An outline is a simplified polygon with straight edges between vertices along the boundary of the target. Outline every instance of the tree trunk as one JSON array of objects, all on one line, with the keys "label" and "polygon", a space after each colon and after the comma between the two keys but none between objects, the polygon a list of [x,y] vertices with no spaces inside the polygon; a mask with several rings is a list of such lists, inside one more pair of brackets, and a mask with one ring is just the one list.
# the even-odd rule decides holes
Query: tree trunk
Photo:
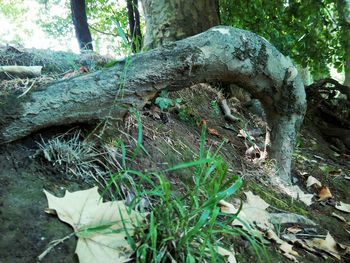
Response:
[{"label": "tree trunk", "polygon": [[93,50],[92,42],[92,38],[90,33],[89,28],[87,21],[85,2],[85,0],[71,0],[70,2],[71,6],[72,18],[75,29],[76,36],[79,43],[80,49],[81,50]]},{"label": "tree trunk", "polygon": [[337,7],[339,15],[339,19],[341,27],[341,41],[342,47],[344,51],[344,64],[345,78],[344,85],[348,86],[347,97],[350,102],[350,1],[346,0],[337,0]]},{"label": "tree trunk", "polygon": [[216,0],[202,0],[198,1],[178,0],[160,0],[156,1],[148,0],[142,0],[143,8],[145,16],[146,30],[143,48],[146,50],[152,49],[164,44],[185,38],[202,32],[210,28],[219,24],[218,8],[218,4]]},{"label": "tree trunk", "polygon": [[140,26],[140,17],[138,9],[138,0],[127,0],[127,5],[128,17],[131,40],[132,51],[135,53],[141,51],[142,45],[142,38]]},{"label": "tree trunk", "polygon": [[221,81],[245,87],[251,94],[262,102],[271,128],[271,157],[277,161],[278,173],[286,182],[290,182],[290,173],[292,153],[297,129],[302,122],[306,107],[304,87],[295,67],[290,60],[285,57],[267,41],[248,31],[223,26],[213,28],[201,34],[143,53],[135,55],[120,63],[112,68],[77,77],[56,83],[38,90],[29,91],[25,96],[18,98],[18,94],[2,95],[0,107],[0,142],[4,143],[18,139],[40,129],[50,126],[99,121],[109,118],[117,119],[122,117],[130,107],[142,108],[146,102],[162,90],[179,90],[196,83]]}]

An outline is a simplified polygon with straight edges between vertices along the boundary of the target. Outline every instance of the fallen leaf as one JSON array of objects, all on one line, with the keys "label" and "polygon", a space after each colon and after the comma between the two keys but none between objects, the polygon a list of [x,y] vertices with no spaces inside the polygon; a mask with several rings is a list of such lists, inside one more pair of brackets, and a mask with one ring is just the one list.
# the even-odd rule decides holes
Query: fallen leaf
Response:
[{"label": "fallen leaf", "polygon": [[336,218],[343,222],[346,222],[346,220],[343,216],[339,215],[334,212],[331,214],[331,215]]},{"label": "fallen leaf", "polygon": [[308,188],[312,186],[312,185],[316,185],[320,187],[322,186],[321,182],[314,177],[313,176],[309,176],[306,182],[306,187]]},{"label": "fallen leaf", "polygon": [[129,235],[133,235],[133,225],[141,221],[141,214],[127,208],[123,201],[103,202],[97,190],[99,188],[95,187],[90,189],[71,193],[66,191],[65,196],[61,198],[55,196],[44,190],[46,196],[48,201],[49,209],[55,209],[60,220],[67,223],[73,227],[74,231],[78,237],[78,243],[75,251],[78,255],[80,263],[89,263],[87,262],[101,263],[124,262],[129,261],[133,252],[127,240],[125,230],[127,229]]},{"label": "fallen leaf", "polygon": [[300,255],[296,252],[298,251],[293,250],[293,245],[290,244],[286,242],[279,238],[275,232],[270,229],[265,234],[266,238],[267,238],[274,241],[279,245],[279,249],[283,252],[282,254],[287,258],[293,261],[294,262],[298,262],[298,260],[294,257]]},{"label": "fallen leaf", "polygon": [[299,186],[295,185],[289,185],[279,184],[280,189],[287,194],[292,197],[298,200],[299,200],[308,206],[309,206],[313,203],[312,198],[313,198],[313,194],[307,194],[302,191]]},{"label": "fallen leaf", "polygon": [[199,126],[201,127],[205,125],[206,127],[207,125],[207,121],[204,119],[203,118],[200,122],[200,125]]},{"label": "fallen leaf", "polygon": [[251,140],[251,141],[255,141],[255,138],[252,136],[246,131],[242,129],[240,129],[238,135],[237,133],[237,137],[238,137]]},{"label": "fallen leaf", "polygon": [[219,246],[217,249],[217,253],[225,257],[227,257],[226,261],[225,262],[231,263],[235,263],[237,262],[235,257],[235,253],[234,251],[230,251]]},{"label": "fallen leaf", "polygon": [[338,244],[334,239],[328,232],[326,237],[325,239],[321,239],[317,238],[310,240],[305,240],[306,243],[311,247],[316,249],[321,250],[330,254],[336,258],[340,260],[342,258],[341,257],[338,250],[337,251],[337,246]]},{"label": "fallen leaf", "polygon": [[76,71],[72,71],[74,72],[69,72],[64,75],[63,78],[64,79],[70,78],[78,75],[79,73]]},{"label": "fallen leaf", "polygon": [[290,233],[294,234],[298,233],[302,231],[302,229],[296,226],[292,226],[292,227],[287,228],[287,231]]},{"label": "fallen leaf", "polygon": [[[269,214],[266,210],[270,205],[267,203],[257,195],[255,195],[250,191],[244,193],[246,196],[246,200],[243,204],[242,209],[238,216],[240,219],[248,224],[254,229],[254,225],[258,226],[261,229],[269,229],[274,227],[269,220]],[[236,220],[233,223],[233,225],[240,225],[246,228],[240,221]]]},{"label": "fallen leaf", "polygon": [[332,170],[327,173],[331,176],[337,177],[335,176],[340,176],[342,174],[342,170],[340,169],[336,169],[338,170]]},{"label": "fallen leaf", "polygon": [[86,68],[88,67],[82,66],[81,66],[79,70],[79,71],[81,74],[86,73],[88,73],[90,71]]},{"label": "fallen leaf", "polygon": [[219,132],[215,129],[211,128],[208,128],[208,133],[214,136],[220,137],[220,136]]},{"label": "fallen leaf", "polygon": [[336,204],[335,207],[337,209],[344,212],[349,213],[350,213],[350,204],[346,204],[346,203],[340,201],[339,204]]},{"label": "fallen leaf", "polygon": [[328,187],[324,186],[322,187],[321,187],[318,195],[319,197],[318,201],[323,201],[328,199],[333,198],[333,197]]},{"label": "fallen leaf", "polygon": [[236,214],[238,212],[238,208],[237,210],[234,205],[224,200],[220,200],[219,203],[221,212],[223,213],[232,214]]}]

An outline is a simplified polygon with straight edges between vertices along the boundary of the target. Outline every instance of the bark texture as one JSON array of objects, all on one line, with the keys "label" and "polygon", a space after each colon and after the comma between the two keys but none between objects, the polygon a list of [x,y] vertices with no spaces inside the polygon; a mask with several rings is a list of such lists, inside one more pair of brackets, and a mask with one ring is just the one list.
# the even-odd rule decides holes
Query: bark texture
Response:
[{"label": "bark texture", "polygon": [[347,96],[349,101],[350,101],[350,1],[348,0],[337,0],[337,7],[339,15],[339,19],[341,28],[341,41],[342,47],[344,51],[344,66],[345,78],[344,85],[348,86]]},{"label": "bark texture", "polygon": [[210,28],[219,24],[218,7],[217,0],[202,0],[198,1],[178,0],[161,0],[157,1],[147,0],[142,0],[143,8],[145,16],[146,30],[143,46],[144,50],[148,50],[170,42],[176,41],[202,32],[207,30]]},{"label": "bark texture", "polygon": [[306,107],[305,93],[303,84],[292,62],[265,40],[250,32],[234,28],[221,26],[213,28],[198,35],[166,45],[148,52],[135,55],[109,69],[92,73],[56,83],[40,90],[33,90],[21,98],[17,98],[17,94],[3,95],[0,106],[0,142],[6,142],[18,139],[40,129],[51,126],[73,123],[99,121],[109,118],[121,119],[130,107],[142,108],[146,101],[163,89],[174,90],[179,90],[196,83],[221,81],[246,87],[249,92],[263,104],[271,130],[271,158],[276,159],[279,174],[286,182],[290,181],[289,175],[291,166],[291,161],[296,131],[303,119]]},{"label": "bark texture", "polygon": [[132,51],[136,53],[140,51],[142,47],[142,37],[140,25],[140,17],[138,9],[138,0],[127,0],[127,5],[128,17],[130,34]]},{"label": "bark texture", "polygon": [[89,27],[87,21],[86,9],[85,4],[85,0],[71,0],[70,2],[71,6],[72,18],[75,29],[76,36],[79,43],[80,49],[81,50],[93,50],[91,32],[90,34]]}]

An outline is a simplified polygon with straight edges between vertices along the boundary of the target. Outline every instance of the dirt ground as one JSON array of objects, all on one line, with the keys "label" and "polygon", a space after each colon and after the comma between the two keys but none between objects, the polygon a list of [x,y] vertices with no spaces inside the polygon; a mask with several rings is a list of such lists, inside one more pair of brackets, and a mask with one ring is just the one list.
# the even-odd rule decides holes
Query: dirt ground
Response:
[{"label": "dirt ground", "polygon": [[[306,173],[315,177],[330,188],[334,198],[326,202],[316,202],[309,207],[304,206],[288,197],[275,193],[273,188],[261,183],[265,180],[264,169],[254,164],[245,157],[246,146],[242,138],[238,137],[239,128],[235,125],[228,127],[220,113],[216,112],[211,91],[197,93],[193,90],[173,95],[193,100],[185,108],[185,117],[181,117],[182,113],[175,109],[172,113],[155,113],[151,106],[142,113],[142,120],[144,131],[144,145],[151,157],[142,156],[134,167],[143,170],[170,166],[182,161],[191,160],[199,145],[200,128],[197,123],[206,118],[209,127],[218,131],[219,137],[212,132],[208,136],[207,143],[215,149],[225,138],[227,141],[220,153],[229,164],[231,171],[242,176],[245,181],[244,190],[250,189],[272,205],[303,213],[318,223],[317,230],[320,235],[330,231],[337,241],[350,246],[350,234],[344,230],[350,228],[347,224],[331,216],[335,200],[350,203],[350,181],[344,178],[350,175],[350,164],[349,155],[336,153],[331,149],[331,145],[307,120],[296,146],[293,175],[298,179],[298,183],[305,190]],[[37,256],[46,249],[50,241],[62,238],[70,234],[72,230],[69,226],[61,222],[54,216],[46,214],[44,210],[47,206],[47,201],[43,192],[43,188],[61,197],[66,189],[70,191],[88,189],[91,185],[75,179],[70,179],[65,175],[60,173],[41,158],[35,156],[38,146],[35,142],[41,139],[37,134],[24,140],[0,146],[0,263],[14,263],[37,262]],[[46,256],[42,262],[59,263],[79,262],[74,254],[76,239],[72,238],[58,246]],[[239,243],[235,249],[241,262],[257,262],[246,243]],[[311,254],[299,249],[301,262],[338,262],[330,256],[326,259]],[[252,120],[244,108],[239,108],[237,114],[246,120],[248,129],[258,129],[263,127]],[[268,249],[272,253],[271,262],[291,262],[284,258],[272,246]],[[187,175],[182,173],[172,178],[174,183]],[[350,215],[340,212],[336,212],[343,216],[350,222]],[[341,262],[350,262],[350,258],[344,257]]]}]

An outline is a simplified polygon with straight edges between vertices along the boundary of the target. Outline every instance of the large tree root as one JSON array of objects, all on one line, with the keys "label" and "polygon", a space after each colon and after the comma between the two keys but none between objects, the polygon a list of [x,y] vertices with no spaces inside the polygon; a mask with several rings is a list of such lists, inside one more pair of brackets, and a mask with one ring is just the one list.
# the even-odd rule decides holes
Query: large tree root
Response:
[{"label": "large tree root", "polygon": [[0,143],[16,140],[45,127],[74,123],[83,123],[103,120],[107,118],[121,119],[130,107],[142,108],[147,101],[160,91],[164,89],[173,90],[179,90],[200,82],[219,82],[233,83],[246,88],[253,96],[261,101],[267,116],[268,124],[271,131],[271,146],[270,157],[276,160],[279,174],[286,182],[290,182],[290,173],[292,153],[297,129],[302,121],[306,106],[304,87],[292,63],[265,40],[250,32],[223,26],[213,28],[201,34],[143,53],[128,58],[112,68],[58,82],[38,90],[32,90],[22,97],[18,98],[18,94],[2,95],[0,109]]}]

